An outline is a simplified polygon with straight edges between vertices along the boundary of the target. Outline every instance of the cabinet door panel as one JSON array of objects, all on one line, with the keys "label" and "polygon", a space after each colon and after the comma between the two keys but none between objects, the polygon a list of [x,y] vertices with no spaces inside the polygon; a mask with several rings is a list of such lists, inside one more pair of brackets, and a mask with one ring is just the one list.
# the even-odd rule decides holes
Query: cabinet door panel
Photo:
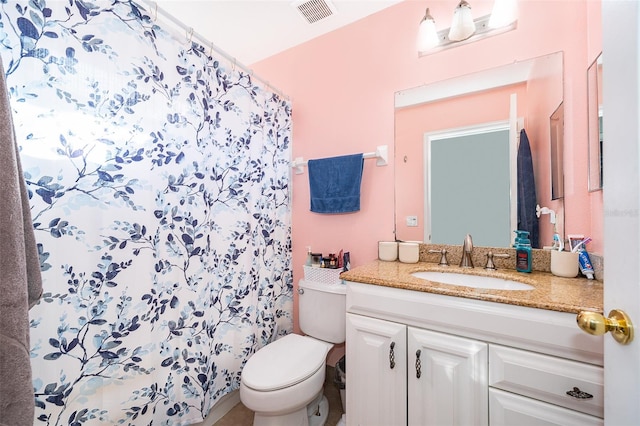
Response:
[{"label": "cabinet door panel", "polygon": [[[408,369],[408,425],[488,425],[488,386],[487,381],[488,371],[488,351],[486,343],[432,331],[408,327],[407,337]],[[419,352],[420,375],[417,373],[416,364]]]},{"label": "cabinet door panel", "polygon": [[406,325],[347,313],[347,334],[346,357],[348,365],[346,372],[346,395],[347,421],[349,425],[375,426],[406,425]]},{"label": "cabinet door panel", "polygon": [[492,426],[603,426],[604,422],[599,418],[529,398],[492,388],[489,391],[489,398],[490,420]]}]

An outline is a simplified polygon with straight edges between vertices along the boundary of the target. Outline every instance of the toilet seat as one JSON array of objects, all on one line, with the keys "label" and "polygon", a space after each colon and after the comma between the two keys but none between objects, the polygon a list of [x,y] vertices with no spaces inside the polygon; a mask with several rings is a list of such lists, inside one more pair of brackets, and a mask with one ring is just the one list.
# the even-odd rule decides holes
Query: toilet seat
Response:
[{"label": "toilet seat", "polygon": [[271,391],[290,387],[307,379],[325,365],[326,355],[332,345],[309,337],[295,334],[289,334],[269,344],[256,352],[247,362],[242,372],[242,382],[248,387],[257,391]]}]

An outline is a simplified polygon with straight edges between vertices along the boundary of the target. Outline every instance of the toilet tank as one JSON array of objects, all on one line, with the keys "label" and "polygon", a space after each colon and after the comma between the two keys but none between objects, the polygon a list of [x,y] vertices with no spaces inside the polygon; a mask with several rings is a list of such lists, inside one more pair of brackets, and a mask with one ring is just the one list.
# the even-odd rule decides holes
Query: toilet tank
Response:
[{"label": "toilet tank", "polygon": [[307,335],[330,343],[341,343],[345,341],[346,331],[346,284],[328,284],[305,280],[299,280],[299,324],[302,332]]}]

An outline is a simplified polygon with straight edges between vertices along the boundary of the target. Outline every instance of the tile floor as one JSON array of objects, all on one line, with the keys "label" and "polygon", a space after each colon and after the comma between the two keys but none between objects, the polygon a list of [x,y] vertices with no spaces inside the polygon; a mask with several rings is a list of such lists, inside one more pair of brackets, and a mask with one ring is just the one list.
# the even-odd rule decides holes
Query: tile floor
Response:
[{"label": "tile floor", "polygon": [[[338,387],[334,383],[334,367],[327,366],[324,389],[324,394],[328,399],[330,410],[325,426],[336,426],[341,417],[343,412],[341,402],[340,395]],[[252,426],[253,412],[248,409],[240,402],[213,426]]]}]

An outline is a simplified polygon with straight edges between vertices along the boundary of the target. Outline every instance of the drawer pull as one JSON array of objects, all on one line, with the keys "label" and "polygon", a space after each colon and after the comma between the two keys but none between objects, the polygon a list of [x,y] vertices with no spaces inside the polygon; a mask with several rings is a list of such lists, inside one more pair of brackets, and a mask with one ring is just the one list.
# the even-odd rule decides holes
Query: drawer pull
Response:
[{"label": "drawer pull", "polygon": [[419,348],[416,352],[416,359],[415,363],[416,373],[416,378],[420,379],[421,375],[421,361],[420,359],[421,351]]},{"label": "drawer pull", "polygon": [[395,366],[395,356],[394,352],[395,342],[391,342],[389,352],[389,361],[390,369],[393,369]]},{"label": "drawer pull", "polygon": [[582,391],[577,387],[573,387],[573,390],[567,391],[566,394],[572,397],[579,399],[590,399],[594,396],[586,392]]}]

